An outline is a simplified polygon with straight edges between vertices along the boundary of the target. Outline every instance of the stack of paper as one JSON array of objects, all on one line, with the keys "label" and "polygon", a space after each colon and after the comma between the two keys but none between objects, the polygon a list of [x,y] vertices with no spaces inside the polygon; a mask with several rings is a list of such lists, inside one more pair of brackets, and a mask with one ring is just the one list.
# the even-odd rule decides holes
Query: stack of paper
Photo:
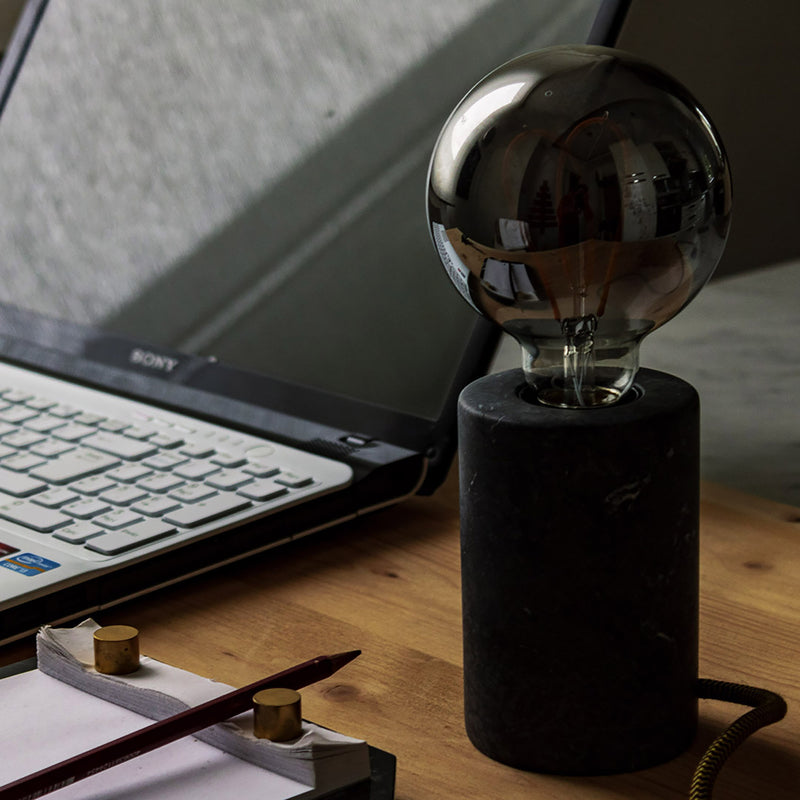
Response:
[{"label": "stack of paper", "polygon": [[[124,676],[101,675],[94,670],[92,633],[99,627],[91,620],[71,629],[43,628],[37,639],[38,670],[4,679],[0,685],[0,699],[5,713],[0,740],[0,785],[146,725],[142,717],[160,719],[229,692],[232,688],[143,656],[138,671]],[[269,798],[314,797],[369,777],[369,755],[366,743],[304,722],[302,735],[293,742],[275,743],[255,738],[252,732],[252,714],[246,713],[52,794],[54,799],[127,798],[128,787],[139,798],[212,798],[233,796],[230,780],[235,780],[236,794],[250,788]]]}]

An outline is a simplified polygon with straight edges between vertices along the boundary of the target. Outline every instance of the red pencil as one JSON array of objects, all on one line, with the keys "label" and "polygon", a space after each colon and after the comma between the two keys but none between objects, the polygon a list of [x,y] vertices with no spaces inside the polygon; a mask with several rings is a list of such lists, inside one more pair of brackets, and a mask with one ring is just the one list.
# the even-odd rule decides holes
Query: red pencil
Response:
[{"label": "red pencil", "polygon": [[0,800],[32,800],[150,751],[241,713],[251,708],[253,695],[262,689],[276,687],[298,689],[330,676],[359,655],[361,651],[356,650],[312,659],[165,719],[0,787]]}]

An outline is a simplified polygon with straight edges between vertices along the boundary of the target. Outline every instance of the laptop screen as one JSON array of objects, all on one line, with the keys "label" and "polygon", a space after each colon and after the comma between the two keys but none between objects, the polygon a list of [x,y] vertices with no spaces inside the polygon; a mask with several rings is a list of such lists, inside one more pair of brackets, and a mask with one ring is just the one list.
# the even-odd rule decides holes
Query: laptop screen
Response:
[{"label": "laptop screen", "polygon": [[[289,4],[218,3],[214,0],[152,0],[146,3],[50,0],[0,120],[0,184],[4,195],[0,226],[0,301],[11,305],[185,352],[216,358],[230,365],[432,419],[439,415],[476,318],[451,287],[429,242],[422,201],[427,161],[441,116],[409,140],[402,130],[382,139],[381,101],[402,97],[404,64],[385,58],[385,35],[359,40],[331,10],[311,22]],[[422,38],[402,54],[407,60],[425,55]],[[353,53],[361,60],[354,80]],[[453,20],[440,17],[441,33]]]}]

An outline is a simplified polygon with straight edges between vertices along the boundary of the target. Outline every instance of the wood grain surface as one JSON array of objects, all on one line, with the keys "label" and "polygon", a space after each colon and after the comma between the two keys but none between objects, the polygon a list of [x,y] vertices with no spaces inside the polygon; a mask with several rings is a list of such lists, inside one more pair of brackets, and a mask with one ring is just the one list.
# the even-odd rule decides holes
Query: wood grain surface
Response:
[{"label": "wood grain surface", "polygon": [[[124,623],[139,626],[143,653],[237,687],[321,653],[360,648],[364,654],[331,679],[303,690],[304,716],[396,754],[398,761],[396,796],[400,800],[488,797],[548,800],[686,798],[692,772],[706,745],[744,709],[724,703],[701,701],[699,736],[690,751],[668,764],[631,775],[575,779],[529,774],[495,763],[471,747],[462,725],[461,641],[457,485],[453,475],[436,495],[411,501],[97,615],[99,623]],[[756,734],[733,757],[721,774],[715,796],[723,800],[797,798],[800,785],[800,723],[795,712],[800,698],[800,592],[800,510],[704,484],[701,521],[701,676],[753,684],[782,693],[790,707],[785,720]],[[28,654],[29,642],[0,650],[0,661],[7,662]]]}]

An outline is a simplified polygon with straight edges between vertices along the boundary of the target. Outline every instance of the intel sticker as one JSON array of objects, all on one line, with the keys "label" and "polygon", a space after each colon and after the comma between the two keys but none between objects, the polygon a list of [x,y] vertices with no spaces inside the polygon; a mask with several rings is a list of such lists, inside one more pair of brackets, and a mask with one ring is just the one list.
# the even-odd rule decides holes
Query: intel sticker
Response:
[{"label": "intel sticker", "polygon": [[27,576],[35,576],[60,566],[58,563],[32,553],[22,553],[14,557],[0,561],[0,565],[6,568]]}]

